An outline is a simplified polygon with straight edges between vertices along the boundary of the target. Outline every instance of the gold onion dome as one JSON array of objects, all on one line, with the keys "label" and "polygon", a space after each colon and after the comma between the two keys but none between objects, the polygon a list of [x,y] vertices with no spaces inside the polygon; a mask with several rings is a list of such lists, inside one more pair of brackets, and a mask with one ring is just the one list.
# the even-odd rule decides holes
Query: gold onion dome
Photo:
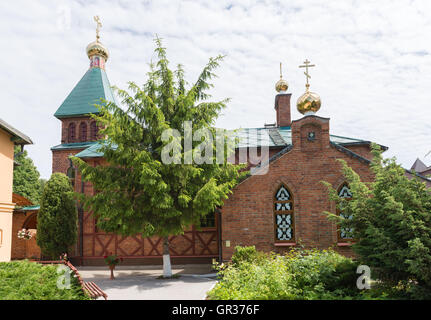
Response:
[{"label": "gold onion dome", "polygon": [[317,93],[311,92],[307,90],[297,101],[297,109],[300,113],[305,114],[310,112],[314,113],[316,112],[320,109],[321,105],[321,101],[320,97]]},{"label": "gold onion dome", "polygon": [[285,80],[281,78],[279,78],[281,79],[277,81],[275,87],[276,91],[279,92],[283,91],[287,91],[288,87],[288,82]]},{"label": "gold onion dome", "polygon": [[316,66],[310,63],[307,58],[304,62],[304,65],[298,66],[301,68],[306,68],[304,74],[306,77],[306,92],[302,95],[301,95],[297,101],[297,110],[301,113],[305,115],[309,114],[313,114],[319,110],[321,106],[321,101],[320,97],[317,93],[311,92],[309,90],[310,85],[308,81],[311,77],[308,72],[308,68]]},{"label": "gold onion dome", "polygon": [[280,79],[276,82],[275,87],[276,91],[280,93],[280,92],[283,93],[287,91],[288,87],[288,82],[286,80],[282,79],[282,65],[280,62]]},{"label": "gold onion dome", "polygon": [[96,23],[96,40],[92,42],[87,46],[86,50],[88,58],[91,59],[91,57],[95,56],[95,55],[103,57],[105,61],[107,61],[109,56],[109,52],[107,48],[99,41],[100,37],[100,29],[102,25],[100,21],[100,20],[99,16],[94,16],[94,20]]},{"label": "gold onion dome", "polygon": [[101,56],[107,61],[109,56],[109,52],[107,48],[100,42],[97,40],[92,42],[87,46],[86,50],[88,58],[90,58],[95,55],[97,55]]}]

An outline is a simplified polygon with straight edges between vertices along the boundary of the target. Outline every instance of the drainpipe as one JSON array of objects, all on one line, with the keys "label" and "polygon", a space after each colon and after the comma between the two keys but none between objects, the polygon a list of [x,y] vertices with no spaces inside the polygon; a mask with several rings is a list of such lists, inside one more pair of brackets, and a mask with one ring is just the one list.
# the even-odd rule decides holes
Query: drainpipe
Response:
[{"label": "drainpipe", "polygon": [[218,237],[217,235],[218,243],[219,261],[219,263],[222,263],[222,233],[221,214],[221,210],[217,208],[217,227]]}]

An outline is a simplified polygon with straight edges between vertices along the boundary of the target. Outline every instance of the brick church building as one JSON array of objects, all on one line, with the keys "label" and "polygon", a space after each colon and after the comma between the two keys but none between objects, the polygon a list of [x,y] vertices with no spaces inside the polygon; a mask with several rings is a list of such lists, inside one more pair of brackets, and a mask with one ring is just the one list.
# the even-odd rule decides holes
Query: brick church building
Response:
[{"label": "brick church building", "polygon": [[[260,175],[252,175],[237,185],[220,210],[203,221],[200,228],[191,225],[182,235],[170,237],[170,252],[174,263],[208,262],[214,259],[229,260],[236,245],[255,245],[258,250],[281,252],[300,245],[321,248],[333,247],[340,252],[350,256],[350,240],[345,230],[339,230],[322,212],[326,210],[335,212],[335,204],[329,201],[327,190],[319,181],[328,181],[345,197],[351,196],[348,186],[344,181],[338,159],[344,159],[366,182],[372,179],[369,168],[370,158],[370,141],[333,135],[330,131],[330,119],[316,115],[321,103],[319,95],[309,91],[308,78],[308,67],[313,66],[305,61],[307,79],[306,92],[298,99],[297,108],[304,115],[299,119],[291,120],[291,94],[287,93],[288,85],[281,77],[276,86],[275,104],[276,118],[275,124],[253,129],[243,129],[243,133],[258,132],[259,139],[249,139],[237,148],[237,153],[243,148],[260,148],[266,145],[269,149],[268,173]],[[89,115],[98,111],[93,105],[101,98],[116,102],[104,67],[110,54],[97,35],[97,40],[88,45],[86,51],[90,61],[89,68],[54,114],[61,122],[61,143],[51,148],[53,157],[53,172],[61,172],[69,176],[76,192],[92,195],[94,191],[90,183],[82,182],[80,175],[68,159],[72,154],[95,166],[104,164],[103,154],[98,152],[98,127]],[[98,230],[91,214],[78,205],[79,223],[78,243],[74,249],[75,263],[88,265],[103,264],[103,256],[111,252],[124,257],[127,264],[162,264],[162,239],[158,237],[144,238],[140,235],[124,237]]]}]

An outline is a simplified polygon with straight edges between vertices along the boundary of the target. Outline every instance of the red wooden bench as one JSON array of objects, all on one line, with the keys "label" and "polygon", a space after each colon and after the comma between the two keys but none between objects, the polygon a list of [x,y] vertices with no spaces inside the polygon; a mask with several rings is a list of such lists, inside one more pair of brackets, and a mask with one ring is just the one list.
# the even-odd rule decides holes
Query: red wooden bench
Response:
[{"label": "red wooden bench", "polygon": [[39,261],[39,263],[44,264],[59,264],[63,263],[70,268],[75,276],[78,280],[84,293],[91,297],[92,299],[96,299],[99,297],[103,297],[106,301],[107,299],[108,295],[99,288],[94,282],[84,282],[79,273],[77,269],[68,261],[64,261],[58,260],[60,261]]}]

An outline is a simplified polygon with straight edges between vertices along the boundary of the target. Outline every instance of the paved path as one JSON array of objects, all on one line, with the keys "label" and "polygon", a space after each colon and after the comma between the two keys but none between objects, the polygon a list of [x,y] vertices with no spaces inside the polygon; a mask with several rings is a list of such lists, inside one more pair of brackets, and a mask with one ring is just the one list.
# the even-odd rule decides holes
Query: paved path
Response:
[{"label": "paved path", "polygon": [[108,294],[108,300],[172,300],[176,299],[183,300],[200,300],[205,299],[206,293],[215,285],[216,281],[209,265],[177,265],[173,267],[173,274],[177,274],[181,277],[174,279],[157,279],[163,272],[161,266],[118,266],[114,272],[115,277],[114,281],[109,279],[110,273],[107,267],[79,267],[78,269],[84,281],[94,281],[102,290]]}]

